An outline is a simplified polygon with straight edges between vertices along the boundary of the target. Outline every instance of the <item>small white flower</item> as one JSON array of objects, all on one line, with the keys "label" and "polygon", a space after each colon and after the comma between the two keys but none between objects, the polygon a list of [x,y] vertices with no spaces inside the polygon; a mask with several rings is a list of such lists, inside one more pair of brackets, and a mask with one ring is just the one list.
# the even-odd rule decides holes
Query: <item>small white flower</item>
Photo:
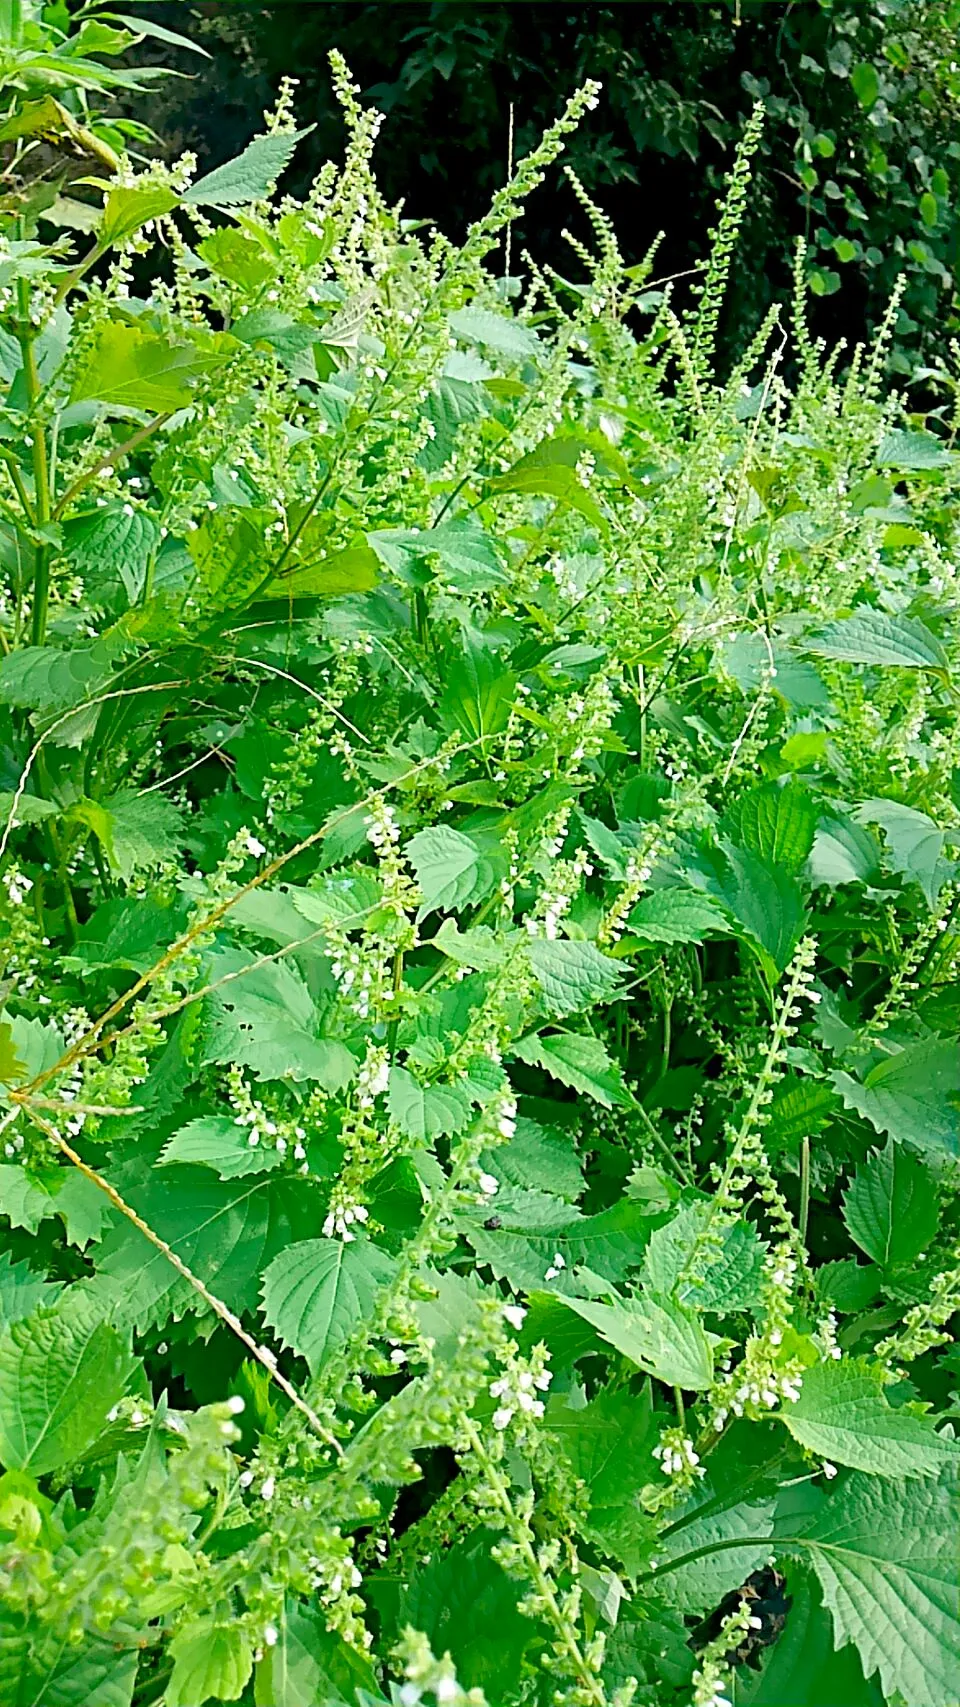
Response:
[{"label": "small white flower", "polygon": [[272,1647],[277,1644],[279,1633],[277,1627],[270,1622],[264,1627],[263,1638],[265,1646]]},{"label": "small white flower", "polygon": [[823,1466],[823,1474],[829,1480],[835,1478],[838,1473],[837,1466],[828,1461],[824,1461]]},{"label": "small white flower", "polygon": [[494,1428],[500,1431],[505,1430],[510,1422],[514,1413],[512,1407],[504,1406],[499,1408],[494,1412],[492,1420]]},{"label": "small white flower", "polygon": [[492,1174],[484,1172],[480,1174],[479,1181],[480,1190],[487,1196],[495,1195],[499,1189],[499,1182]]},{"label": "small white flower", "polygon": [[517,1332],[521,1329],[525,1318],[526,1312],[522,1307],[514,1305],[504,1305],[502,1314],[510,1326],[512,1326]]},{"label": "small white flower", "polygon": [[263,1483],[260,1491],[261,1497],[264,1501],[269,1502],[273,1497],[275,1490],[275,1479],[272,1475],[267,1477]]}]

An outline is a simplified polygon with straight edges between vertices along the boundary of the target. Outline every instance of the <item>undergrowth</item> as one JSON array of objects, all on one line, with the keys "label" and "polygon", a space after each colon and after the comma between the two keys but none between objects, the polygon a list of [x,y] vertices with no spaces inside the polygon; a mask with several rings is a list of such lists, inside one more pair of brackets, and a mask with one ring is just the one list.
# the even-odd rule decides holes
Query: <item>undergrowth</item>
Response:
[{"label": "undergrowth", "polygon": [[[37,114],[38,87],[85,88],[114,41],[66,38],[16,8],[7,36],[9,197],[0,266],[0,426],[2,954],[0,1236],[0,1702],[9,1707],[462,1702],[692,1707],[950,1707],[960,1664],[957,1610],[958,992],[957,462],[951,420],[917,421],[880,388],[883,347],[830,355],[806,333],[803,294],[767,321],[731,376],[715,374],[714,335],[762,115],[746,133],[698,292],[683,300],[622,261],[611,226],[571,177],[570,278],[503,251],[510,223],[598,92],[581,90],[458,249],[382,203],[370,163],[378,126],[333,55],[348,144],[301,204],[274,190],[295,146],[288,90],[241,158],[199,179],[193,160],[137,171],[72,104]],[[51,193],[50,134],[98,159],[95,201]]]}]

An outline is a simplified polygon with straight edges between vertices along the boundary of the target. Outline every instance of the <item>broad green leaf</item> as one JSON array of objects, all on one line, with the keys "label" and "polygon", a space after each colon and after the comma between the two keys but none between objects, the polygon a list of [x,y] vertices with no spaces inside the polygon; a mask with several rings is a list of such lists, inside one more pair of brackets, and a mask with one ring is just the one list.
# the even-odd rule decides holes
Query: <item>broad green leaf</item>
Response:
[{"label": "broad green leaf", "polygon": [[212,1168],[221,1179],[232,1179],[265,1172],[280,1166],[281,1156],[269,1135],[254,1127],[240,1124],[224,1116],[205,1116],[190,1122],[174,1133],[164,1146],[157,1161],[158,1167],[176,1163],[197,1164]]},{"label": "broad green leaf", "polygon": [[802,1139],[816,1136],[839,1109],[838,1099],[830,1084],[811,1076],[785,1075],[775,1087],[773,1098],[768,1110],[768,1122],[765,1132],[765,1142],[772,1156],[783,1152],[798,1154]]},{"label": "broad green leaf", "polygon": [[823,1707],[884,1707],[884,1699],[876,1679],[866,1680],[855,1649],[849,1645],[835,1652],[831,1619],[823,1607],[817,1583],[803,1568],[791,1566],[787,1574],[786,1591],[791,1602],[785,1625],[765,1654],[760,1671],[743,1664],[736,1672],[733,1693],[733,1707]]},{"label": "broad green leaf", "polygon": [[629,916],[628,922],[631,933],[644,940],[664,943],[691,942],[702,943],[708,935],[725,935],[731,930],[728,918],[717,904],[700,891],[676,888],[656,890],[644,896]]},{"label": "broad green leaf", "polygon": [[451,1653],[461,1687],[483,1689],[490,1700],[497,1701],[512,1693],[529,1643],[543,1638],[536,1625],[518,1611],[516,1586],[490,1555],[491,1533],[479,1532],[456,1541],[450,1548],[438,1548],[414,1575],[400,1602],[400,1623],[424,1632],[436,1654]]},{"label": "broad green leaf", "polygon": [[646,1485],[660,1479],[653,1453],[662,1425],[653,1411],[649,1383],[639,1395],[626,1388],[602,1388],[586,1406],[572,1407],[566,1399],[550,1403],[544,1425],[558,1442],[574,1474],[584,1482],[589,1500],[587,1535],[608,1555],[621,1560],[629,1573],[637,1570],[648,1555],[657,1535],[656,1525],[637,1503],[637,1494]]},{"label": "broad green leaf", "polygon": [[219,276],[252,292],[269,282],[276,275],[277,263],[268,252],[263,243],[231,226],[221,226],[197,244],[197,251],[210,269]]},{"label": "broad green leaf", "polygon": [[358,1689],[375,1696],[378,1692],[371,1663],[335,1631],[328,1630],[324,1613],[318,1608],[298,1603],[290,1599],[279,1622],[276,1644],[265,1649],[256,1669],[254,1691],[255,1707],[312,1707],[315,1702],[340,1702],[355,1707]]},{"label": "broad green leaf", "polygon": [[895,468],[906,471],[921,471],[931,469],[944,469],[950,467],[953,460],[949,449],[941,439],[930,433],[916,430],[895,429],[886,435],[879,448],[876,459],[878,466]]},{"label": "broad green leaf", "polygon": [[910,1707],[953,1707],[960,1664],[960,1617],[958,1613],[958,1560],[956,1538],[960,1512],[956,1470],[945,1471],[938,1480],[897,1481],[855,1472],[838,1485],[801,1532],[802,1551],[815,1570],[833,1623],[835,1645],[855,1644],[866,1676],[878,1672],[887,1699],[897,1690]]},{"label": "broad green leaf", "polygon": [[504,582],[506,578],[494,541],[472,516],[420,530],[392,530],[370,533],[368,542],[380,559],[389,567],[409,578],[411,567],[421,560],[437,556],[443,568],[443,579],[461,593],[478,593]]},{"label": "broad green leaf", "polygon": [[123,1397],[137,1367],[118,1331],[104,1320],[100,1311],[79,1293],[71,1291],[51,1306],[8,1326],[0,1337],[0,1462],[9,1469],[28,1470],[37,1477],[80,1459],[107,1426],[107,1413]]},{"label": "broad green leaf", "polygon": [[356,1071],[356,1061],[343,1043],[317,1036],[318,1020],[309,991],[302,977],[288,961],[274,961],[265,965],[256,965],[256,957],[244,950],[225,950],[209,957],[209,980],[219,986],[204,1001],[210,1024],[204,1047],[204,1060],[248,1066],[258,1078],[316,1082],[331,1093],[344,1088]]},{"label": "broad green leaf", "polygon": [[405,850],[414,870],[422,899],[418,918],[424,918],[437,909],[457,911],[486,895],[491,887],[489,867],[472,838],[446,825],[437,825],[421,831],[410,839]]},{"label": "broad green leaf", "polygon": [[880,850],[875,836],[867,829],[850,818],[831,813],[820,819],[809,858],[807,872],[810,882],[815,886],[835,887],[850,882],[870,883],[878,876],[880,864]]},{"label": "broad green leaf", "polygon": [[[609,1281],[619,1282],[641,1260],[645,1238],[649,1232],[649,1220],[641,1206],[623,1198],[609,1208],[591,1216],[576,1218],[572,1210],[568,1226],[556,1226],[545,1232],[531,1230],[521,1233],[490,1229],[476,1223],[462,1225],[462,1232],[475,1251],[478,1264],[488,1265],[497,1278],[507,1278],[515,1291],[534,1292],[546,1286],[562,1291],[570,1282],[570,1270],[580,1265]],[[565,1266],[558,1271],[554,1258],[559,1253]],[[490,1202],[491,1213],[496,1213],[496,1196]]]},{"label": "broad green leaf", "polygon": [[708,1389],[713,1379],[713,1357],[711,1344],[695,1312],[674,1301],[648,1296],[609,1305],[586,1299],[564,1297],[564,1303],[598,1330],[604,1339],[639,1368],[667,1384],[695,1391]]},{"label": "broad green leaf", "polygon": [[541,989],[546,1010],[553,1018],[564,1018],[599,1002],[612,1000],[621,986],[622,970],[617,962],[599,951],[592,943],[573,940],[531,937],[528,944],[529,959]]},{"label": "broad green leaf", "polygon": [[230,359],[237,345],[227,334],[203,332],[190,342],[176,342],[145,328],[108,320],[99,327],[75,374],[70,399],[73,404],[89,398],[134,409],[164,413],[175,411],[190,404],[197,379],[214,372]]},{"label": "broad green leaf", "polygon": [[945,669],[948,662],[942,643],[922,621],[902,614],[892,615],[865,605],[849,617],[830,624],[808,642],[810,649],[823,656],[837,660],[866,665]]},{"label": "broad green leaf", "polygon": [[439,949],[458,964],[479,971],[491,970],[503,963],[507,951],[506,946],[489,927],[482,926],[464,931],[460,930],[455,920],[448,917],[443,922],[431,940],[431,946]]},{"label": "broad green leaf", "polygon": [[72,1167],[52,1166],[30,1170],[21,1164],[0,1164],[0,1212],[10,1219],[12,1226],[34,1233],[43,1221],[56,1215],[63,1219],[67,1243],[82,1247],[100,1236],[101,1225],[108,1206],[106,1198],[96,1185]]},{"label": "broad green leaf", "polygon": [[439,1136],[449,1136],[461,1131],[470,1119],[471,1108],[468,1097],[458,1086],[438,1084],[423,1085],[405,1068],[395,1065],[390,1070],[387,1105],[389,1114],[407,1137],[419,1143],[430,1145]]},{"label": "broad green leaf", "polygon": [[377,556],[363,537],[344,548],[334,552],[311,552],[309,538],[294,551],[283,565],[260,589],[264,597],[311,598],[335,598],[366,592],[376,585],[378,577]]},{"label": "broad green leaf", "polygon": [[131,604],[141,596],[149,564],[161,542],[160,525],[149,512],[128,503],[118,507],[98,509],[75,519],[65,528],[65,548],[78,571],[89,579],[92,586],[100,587],[117,577],[121,581]]},{"label": "broad green leaf", "polygon": [[859,823],[879,826],[884,835],[889,863],[893,868],[919,884],[932,907],[935,903],[941,889],[955,869],[953,863],[942,858],[946,835],[928,815],[895,801],[876,799],[863,802],[855,808],[854,817]]},{"label": "broad green leaf", "polygon": [[24,1652],[17,1664],[18,1675],[9,1680],[12,1689],[8,1693],[3,1651],[4,1637],[0,1625],[0,1698],[6,1707],[94,1707],[130,1707],[137,1678],[139,1653],[126,1651],[107,1639],[88,1636],[79,1647],[64,1637],[51,1633],[31,1644],[25,1639],[24,1648],[31,1647],[29,1660]]},{"label": "broad green leaf", "polygon": [[[268,1174],[249,1179],[220,1181],[209,1167],[179,1165],[175,1167],[136,1171],[135,1177],[123,1182],[123,1197],[211,1290],[238,1313],[256,1308],[259,1295],[259,1277],[275,1255],[316,1226],[319,1209],[315,1188],[302,1180]],[[204,1314],[208,1307],[164,1255],[125,1219],[103,1241],[96,1283],[114,1303],[114,1320],[130,1321],[139,1329],[188,1311]]]},{"label": "broad green leaf", "polygon": [[177,193],[162,183],[142,180],[128,185],[116,185],[108,192],[98,236],[99,242],[105,247],[120,243],[135,233],[147,222],[161,217],[177,205]]},{"label": "broad green leaf", "polygon": [[85,823],[92,829],[107,856],[111,869],[127,883],[136,871],[155,869],[160,865],[176,862],[183,839],[183,817],[179,808],[157,790],[139,795],[132,789],[115,794],[101,802],[81,800],[70,809],[70,817]]},{"label": "broad green leaf", "polygon": [[186,914],[174,905],[166,905],[151,898],[126,896],[113,898],[101,904],[81,926],[69,954],[64,956],[64,964],[71,969],[86,974],[114,967],[141,973],[150,969],[161,957],[165,949],[180,933]]},{"label": "broad green leaf", "polygon": [[487,485],[494,494],[513,493],[533,497],[546,497],[556,500],[560,508],[568,507],[577,511],[587,520],[602,531],[606,530],[607,524],[602,511],[596,501],[583,484],[576,469],[560,463],[546,465],[523,458],[509,471],[490,480]]},{"label": "broad green leaf", "polygon": [[699,1483],[677,1522],[657,1548],[658,1559],[666,1560],[691,1553],[717,1542],[732,1543],[742,1536],[745,1545],[726,1547],[665,1574],[658,1588],[664,1600],[680,1612],[702,1615],[712,1609],[729,1593],[767,1563],[772,1551],[772,1542],[763,1538],[773,1535],[774,1501],[767,1499],[737,1499],[735,1490],[719,1489],[709,1480],[709,1476]]},{"label": "broad green leaf", "polygon": [[782,1416],[788,1430],[803,1446],[828,1460],[876,1475],[907,1478],[937,1474],[943,1466],[960,1460],[960,1443],[935,1433],[933,1420],[890,1405],[884,1394],[883,1370],[865,1358],[823,1361],[805,1371],[798,1401],[783,1407]]},{"label": "broad green leaf", "polygon": [[487,1154],[488,1172],[492,1169],[500,1181],[526,1188],[536,1188],[574,1202],[583,1191],[583,1177],[573,1135],[556,1128],[548,1128],[522,1116],[516,1120],[516,1132],[510,1140]]},{"label": "broad green leaf", "polygon": [[95,697],[109,683],[120,649],[108,638],[103,638],[89,645],[79,645],[63,652],[52,646],[40,647],[25,646],[12,651],[0,661],[0,702],[29,709],[46,717],[53,716]]},{"label": "broad green leaf", "polygon": [[863,61],[853,67],[850,73],[850,81],[859,102],[864,109],[872,108],[878,98],[880,86],[878,74],[874,66],[868,61]]},{"label": "broad green leaf", "polygon": [[62,1284],[49,1281],[32,1269],[26,1261],[13,1262],[9,1251],[5,1250],[0,1255],[0,1326],[6,1327],[31,1315],[36,1311],[52,1307],[62,1290]]},{"label": "broad green leaf", "polygon": [[291,160],[297,143],[308,133],[309,128],[298,131],[283,130],[254,138],[240,155],[197,180],[185,193],[182,199],[186,205],[226,207],[243,206],[262,200],[269,196],[276,182]]},{"label": "broad green leaf", "polygon": [[459,730],[470,742],[482,743],[505,729],[509,721],[516,691],[516,677],[502,666],[494,656],[483,650],[468,647],[449,667],[447,686],[439,707],[445,726],[452,733]]},{"label": "broad green leaf", "polygon": [[328,1356],[346,1341],[360,1323],[369,1317],[380,1289],[392,1280],[396,1266],[392,1258],[368,1239],[322,1238],[302,1241],[277,1254],[264,1275],[262,1287],[264,1318],[283,1341],[306,1359],[314,1376]]},{"label": "broad green leaf", "polygon": [[912,1044],[871,1068],[862,1084],[845,1072],[835,1071],[830,1078],[847,1107],[855,1109],[880,1132],[930,1154],[960,1156],[960,1111],[956,1105],[960,1094],[960,1054],[953,1040],[935,1038]]},{"label": "broad green leaf", "polygon": [[[708,1270],[702,1280],[695,1283],[683,1282],[678,1295],[682,1303],[719,1313],[756,1307],[761,1301],[761,1284],[766,1247],[749,1222],[738,1222],[727,1228],[711,1253]],[[673,1296],[711,1216],[709,1203],[683,1204],[667,1223],[654,1229],[647,1244],[638,1277],[651,1292],[665,1299]]]},{"label": "broad green leaf", "polygon": [[543,353],[543,347],[534,329],[515,319],[488,309],[469,307],[452,313],[449,318],[451,328],[456,336],[463,341],[480,345],[493,350],[511,360],[534,358]]},{"label": "broad green leaf", "polygon": [[939,1217],[935,1181],[923,1161],[909,1149],[902,1148],[891,1136],[883,1150],[871,1152],[859,1167],[843,1201],[843,1217],[850,1236],[873,1261],[887,1270],[911,1263],[929,1248],[937,1232]]},{"label": "broad green leaf", "polygon": [[812,848],[818,817],[818,810],[808,790],[800,783],[790,780],[782,785],[766,784],[743,795],[729,812],[725,821],[734,840],[770,864],[781,868],[795,876],[799,874]]},{"label": "broad green leaf", "polygon": [[557,1081],[589,1096],[605,1107],[628,1105],[631,1099],[622,1079],[619,1067],[612,1061],[600,1039],[588,1034],[559,1031],[545,1035],[529,1034],[512,1044],[514,1056],[530,1065],[541,1067]]},{"label": "broad green leaf", "polygon": [[185,544],[196,567],[198,580],[205,596],[219,607],[232,609],[244,606],[262,588],[270,569],[270,557],[266,539],[267,518],[264,512],[255,510],[243,511],[222,508],[207,516],[201,524],[188,533]]},{"label": "broad green leaf", "polygon": [[704,873],[694,870],[690,875],[703,878],[705,888],[723,905],[734,922],[738,935],[752,947],[769,982],[773,985],[788,964],[802,933],[806,918],[801,890],[794,877],[787,871],[724,839]]},{"label": "broad green leaf", "polygon": [[207,1701],[223,1702],[239,1699],[253,1669],[253,1649],[247,1633],[239,1623],[216,1623],[213,1618],[203,1618],[187,1623],[177,1630],[170,1644],[174,1667],[164,1695],[166,1707],[200,1707]]}]

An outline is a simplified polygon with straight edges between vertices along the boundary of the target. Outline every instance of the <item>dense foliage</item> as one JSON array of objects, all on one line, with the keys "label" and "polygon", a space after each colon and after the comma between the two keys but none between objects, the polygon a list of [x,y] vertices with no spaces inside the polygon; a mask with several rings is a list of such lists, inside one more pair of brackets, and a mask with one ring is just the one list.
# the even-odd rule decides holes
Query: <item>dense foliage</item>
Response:
[{"label": "dense foliage", "polygon": [[[349,145],[301,200],[275,192],[297,144],[289,89],[240,158],[198,178],[193,160],[133,173],[94,107],[131,37],[121,20],[90,20],[65,40],[38,9],[6,3],[0,13],[7,98],[0,404],[2,992],[0,1027],[0,1704],[12,1707],[520,1703],[602,1707],[950,1707],[960,1663],[956,1546],[960,1364],[950,1325],[960,1305],[957,553],[960,467],[949,430],[908,416],[880,382],[893,320],[846,372],[806,331],[802,254],[793,302],[759,328],[728,383],[714,379],[716,326],[762,116],[748,124],[699,294],[650,299],[650,261],[625,269],[611,226],[570,174],[571,284],[507,251],[511,222],[598,92],[586,85],[460,245],[406,226],[381,197],[369,163],[379,125],[333,57]],[[797,384],[781,380],[787,331]]]},{"label": "dense foliage", "polygon": [[[940,363],[944,334],[956,330],[960,153],[957,131],[959,11],[957,0],[721,0],[706,6],[633,0],[610,5],[468,4],[455,0],[410,0],[399,6],[359,0],[247,5],[215,0],[196,9],[198,35],[212,54],[200,75],[171,81],[139,108],[165,136],[223,160],[248,138],[250,109],[265,106],[279,76],[296,66],[298,122],[317,125],[294,168],[302,183],[338,145],[339,119],[325,70],[328,48],[341,49],[369,97],[389,114],[391,144],[380,165],[381,183],[389,202],[404,197],[411,216],[433,216],[457,240],[504,178],[512,105],[517,155],[529,149],[556,112],[557,92],[592,74],[605,82],[604,108],[571,141],[570,159],[589,192],[602,195],[630,261],[639,259],[662,226],[666,232],[658,274],[697,266],[706,250],[718,186],[756,99],[765,100],[767,116],[719,342],[726,367],[772,301],[787,290],[793,237],[806,235],[814,327],[855,340],[881,320],[894,283],[901,275],[906,287],[887,361],[897,372]],[[524,233],[540,260],[564,267],[568,202],[548,184]],[[144,15],[181,24],[184,6],[145,0]],[[180,70],[197,71],[185,54]]]}]

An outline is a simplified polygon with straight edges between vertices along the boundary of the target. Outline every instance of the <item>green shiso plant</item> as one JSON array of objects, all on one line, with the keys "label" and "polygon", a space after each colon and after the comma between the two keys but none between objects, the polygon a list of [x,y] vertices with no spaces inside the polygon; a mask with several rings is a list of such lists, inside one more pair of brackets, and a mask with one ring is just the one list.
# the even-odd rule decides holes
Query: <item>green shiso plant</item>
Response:
[{"label": "green shiso plant", "polygon": [[598,94],[581,89],[458,247],[384,204],[370,165],[379,124],[332,55],[347,147],[300,202],[276,189],[297,143],[287,87],[252,143],[226,167],[131,163],[138,137],[98,112],[143,22],[4,3],[0,327],[0,1144],[0,1703],[5,1707],[377,1706],[952,1707],[960,1668],[957,1567],[960,1248],[958,493],[954,416],[916,417],[880,385],[886,339],[839,359],[808,336],[802,294],[766,319],[733,373],[717,375],[713,348],[762,114],[745,133],[704,272],[685,298],[622,259],[610,224],[572,176],[569,278],[506,246],[512,223]]}]

